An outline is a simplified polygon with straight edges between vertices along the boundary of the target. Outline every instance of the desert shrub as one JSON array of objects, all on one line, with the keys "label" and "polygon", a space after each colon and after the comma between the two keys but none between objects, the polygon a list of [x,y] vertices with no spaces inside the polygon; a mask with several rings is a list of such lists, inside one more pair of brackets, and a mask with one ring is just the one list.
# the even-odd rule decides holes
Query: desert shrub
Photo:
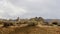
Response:
[{"label": "desert shrub", "polygon": [[58,22],[53,22],[49,24],[49,26],[53,26],[58,25]]},{"label": "desert shrub", "polygon": [[35,24],[33,23],[29,23],[28,26],[35,26]]},{"label": "desert shrub", "polygon": [[58,23],[56,22],[51,23],[54,25],[58,25]]},{"label": "desert shrub", "polygon": [[28,21],[22,21],[19,23],[23,24],[27,24]]},{"label": "desert shrub", "polygon": [[3,22],[3,27],[6,27],[14,25],[12,24],[14,23],[9,23],[5,22],[4,24]]},{"label": "desert shrub", "polygon": [[39,23],[36,22],[28,22],[28,26],[35,26]]},{"label": "desert shrub", "polygon": [[59,24],[58,26],[60,26]]},{"label": "desert shrub", "polygon": [[60,26],[60,23],[58,23],[58,26]]}]

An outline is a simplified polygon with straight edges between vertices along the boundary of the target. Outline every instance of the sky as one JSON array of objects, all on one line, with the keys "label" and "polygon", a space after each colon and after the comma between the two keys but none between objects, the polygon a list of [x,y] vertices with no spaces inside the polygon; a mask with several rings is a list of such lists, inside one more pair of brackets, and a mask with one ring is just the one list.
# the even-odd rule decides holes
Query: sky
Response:
[{"label": "sky", "polygon": [[0,18],[15,18],[20,17],[21,18],[25,18],[38,17],[42,17],[48,19],[60,19],[60,0],[0,0]]}]

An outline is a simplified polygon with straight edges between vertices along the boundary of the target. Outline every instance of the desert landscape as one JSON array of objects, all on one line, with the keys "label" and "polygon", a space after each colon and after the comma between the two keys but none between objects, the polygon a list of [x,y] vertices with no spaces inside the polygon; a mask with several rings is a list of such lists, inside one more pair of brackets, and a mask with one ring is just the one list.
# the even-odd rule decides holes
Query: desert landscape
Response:
[{"label": "desert landscape", "polygon": [[36,17],[28,19],[20,19],[18,16],[18,18],[14,20],[12,19],[6,20],[8,19],[1,19],[0,22],[0,34],[60,34],[60,28],[59,21],[57,19],[53,19],[49,21],[48,22],[48,18],[47,20],[41,17]]},{"label": "desert landscape", "polygon": [[0,34],[60,34],[60,0],[0,0]]}]

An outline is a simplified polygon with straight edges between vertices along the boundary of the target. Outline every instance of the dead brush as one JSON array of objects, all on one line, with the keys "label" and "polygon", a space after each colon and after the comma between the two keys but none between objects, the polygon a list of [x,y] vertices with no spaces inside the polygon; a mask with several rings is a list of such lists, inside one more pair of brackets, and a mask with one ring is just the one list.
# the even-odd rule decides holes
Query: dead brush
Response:
[{"label": "dead brush", "polygon": [[3,25],[3,27],[6,27],[13,26],[13,23],[4,22]]}]

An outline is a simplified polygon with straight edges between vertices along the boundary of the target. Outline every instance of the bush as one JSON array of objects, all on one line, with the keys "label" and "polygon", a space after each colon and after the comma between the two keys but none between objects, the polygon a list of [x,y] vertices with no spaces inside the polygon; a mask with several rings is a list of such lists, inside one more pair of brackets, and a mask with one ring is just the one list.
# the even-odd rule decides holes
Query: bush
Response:
[{"label": "bush", "polygon": [[28,22],[28,26],[35,26],[39,23],[36,22]]},{"label": "bush", "polygon": [[54,25],[58,25],[58,23],[56,22],[51,23]]},{"label": "bush", "polygon": [[14,25],[12,24],[14,23],[9,23],[5,22],[4,24],[3,22],[3,27],[6,27]]},{"label": "bush", "polygon": [[53,22],[49,24],[49,26],[53,26],[57,25],[58,27],[58,22]]}]

